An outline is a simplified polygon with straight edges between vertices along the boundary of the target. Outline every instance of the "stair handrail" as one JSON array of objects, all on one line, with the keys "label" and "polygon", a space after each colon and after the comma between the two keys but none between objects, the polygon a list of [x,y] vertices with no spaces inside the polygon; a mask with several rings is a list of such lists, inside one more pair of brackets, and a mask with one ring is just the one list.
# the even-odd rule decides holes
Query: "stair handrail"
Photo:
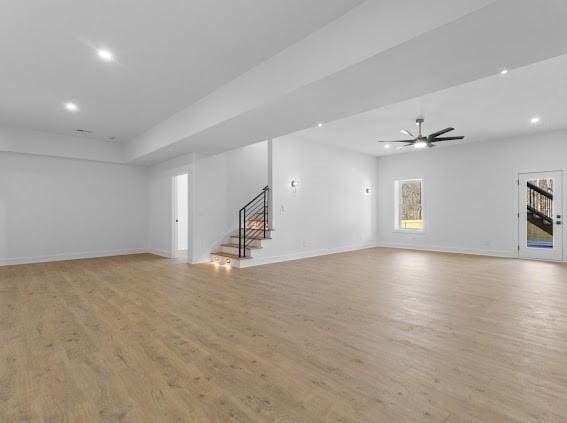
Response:
[{"label": "stair handrail", "polygon": [[551,193],[548,191],[536,185],[535,185],[528,181],[527,184],[528,188],[535,191],[544,196],[548,198],[553,199],[553,193]]},{"label": "stair handrail", "polygon": [[553,233],[553,193],[528,181],[527,184],[527,217],[528,221],[543,230],[552,235]]},{"label": "stair handrail", "polygon": [[[265,186],[260,193],[239,210],[239,257],[246,257],[246,249],[253,239],[258,239],[260,234],[264,238],[266,238],[266,233],[269,229],[269,218],[270,186]],[[253,227],[247,227],[253,222],[256,227],[259,221],[261,228]]]}]

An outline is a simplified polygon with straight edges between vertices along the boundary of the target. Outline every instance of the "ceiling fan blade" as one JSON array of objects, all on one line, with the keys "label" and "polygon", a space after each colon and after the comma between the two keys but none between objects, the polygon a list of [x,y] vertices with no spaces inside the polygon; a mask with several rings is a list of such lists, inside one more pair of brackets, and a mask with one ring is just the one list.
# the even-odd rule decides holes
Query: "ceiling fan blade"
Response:
[{"label": "ceiling fan blade", "polygon": [[429,134],[428,139],[430,139],[434,138],[438,136],[454,130],[454,128],[450,127],[449,127],[442,130]]},{"label": "ceiling fan blade", "polygon": [[390,141],[380,140],[377,142],[394,143],[401,143],[403,142],[408,143],[413,143],[414,140],[392,140]]},{"label": "ceiling fan blade", "polygon": [[455,136],[453,137],[443,137],[431,139],[430,142],[445,141],[455,140],[459,140],[464,139],[464,136]]},{"label": "ceiling fan blade", "polygon": [[430,142],[427,144],[428,149],[429,148],[437,147],[434,145],[436,144],[434,144]]},{"label": "ceiling fan blade", "polygon": [[401,130],[400,132],[404,134],[412,137],[415,138],[415,136],[409,131],[405,129]]}]

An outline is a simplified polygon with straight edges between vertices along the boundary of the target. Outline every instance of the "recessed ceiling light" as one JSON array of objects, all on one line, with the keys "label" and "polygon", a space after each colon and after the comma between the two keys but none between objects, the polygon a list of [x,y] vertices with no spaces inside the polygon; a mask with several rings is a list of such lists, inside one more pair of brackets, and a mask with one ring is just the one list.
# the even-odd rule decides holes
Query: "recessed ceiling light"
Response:
[{"label": "recessed ceiling light", "polygon": [[390,144],[385,144],[384,147],[385,149],[389,149],[390,148]]},{"label": "recessed ceiling light", "polygon": [[106,62],[109,62],[114,60],[114,54],[110,51],[106,49],[102,48],[97,50],[97,55],[98,53],[99,58]]},{"label": "recessed ceiling light", "polygon": [[540,118],[538,117],[532,117],[534,118],[530,118],[532,119],[530,120],[532,124],[536,124],[540,122]]},{"label": "recessed ceiling light", "polygon": [[506,75],[508,72],[508,70],[506,69],[504,69],[500,71],[501,76],[502,75]]},{"label": "recessed ceiling light", "polygon": [[318,123],[317,125],[320,129],[323,125],[323,123]]},{"label": "recessed ceiling light", "polygon": [[78,107],[75,103],[71,102],[66,102],[64,106],[69,111],[74,112],[78,111]]}]

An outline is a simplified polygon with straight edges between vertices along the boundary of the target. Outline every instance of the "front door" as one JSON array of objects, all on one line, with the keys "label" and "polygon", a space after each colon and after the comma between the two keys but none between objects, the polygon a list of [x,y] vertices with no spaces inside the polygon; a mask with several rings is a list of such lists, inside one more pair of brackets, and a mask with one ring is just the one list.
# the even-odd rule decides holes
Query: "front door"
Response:
[{"label": "front door", "polygon": [[562,203],[562,171],[527,173],[519,174],[519,254],[521,258],[552,260],[561,261],[563,256],[563,236],[562,222],[563,218]]}]

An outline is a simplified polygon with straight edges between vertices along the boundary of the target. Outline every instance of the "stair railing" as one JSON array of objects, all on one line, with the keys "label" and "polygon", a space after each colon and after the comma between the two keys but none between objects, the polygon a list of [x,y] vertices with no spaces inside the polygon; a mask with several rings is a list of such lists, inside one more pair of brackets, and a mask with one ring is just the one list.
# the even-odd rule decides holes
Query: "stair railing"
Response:
[{"label": "stair railing", "polygon": [[527,183],[528,195],[528,207],[534,210],[539,214],[544,216],[551,220],[553,215],[553,194],[542,188],[529,182]]},{"label": "stair railing", "polygon": [[[527,202],[528,220],[548,233],[553,234],[553,194],[544,189],[527,181]],[[530,216],[534,216],[538,218],[531,217]]]},{"label": "stair railing", "polygon": [[265,238],[269,229],[269,217],[270,189],[267,185],[263,190],[243,207],[239,210],[239,257],[246,257],[246,250],[251,243],[255,240]]}]

